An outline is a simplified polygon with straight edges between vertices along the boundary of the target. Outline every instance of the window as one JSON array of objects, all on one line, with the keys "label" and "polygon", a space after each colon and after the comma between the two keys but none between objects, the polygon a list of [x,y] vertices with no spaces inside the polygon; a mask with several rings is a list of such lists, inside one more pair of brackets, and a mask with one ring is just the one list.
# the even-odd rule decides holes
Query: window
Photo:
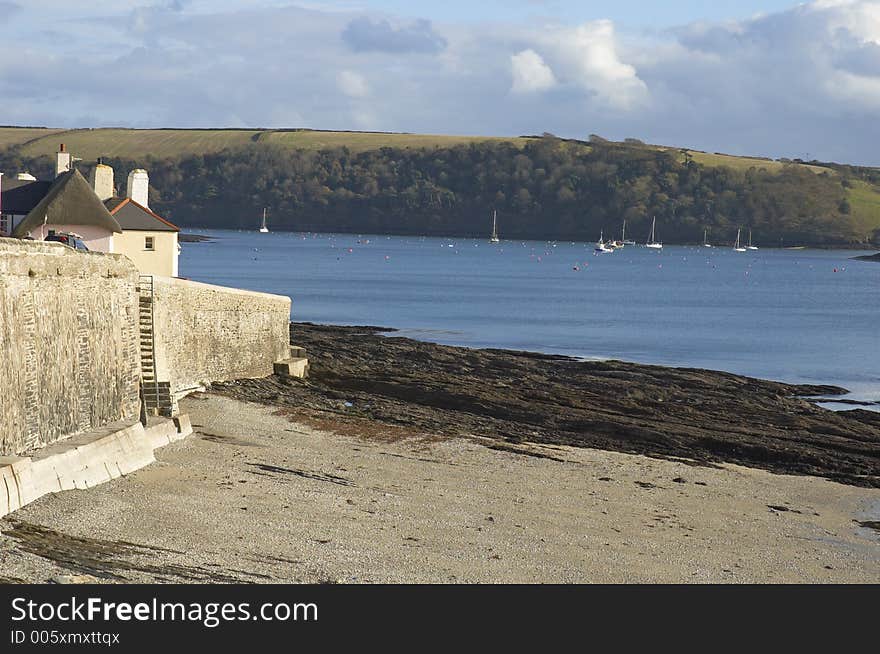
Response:
[{"label": "window", "polygon": [[147,251],[153,251],[154,249],[154,237],[150,236],[146,236],[148,237],[145,237],[145,242],[144,249]]},{"label": "window", "polygon": [[6,235],[11,233],[13,228],[12,221],[12,216],[9,214],[0,214],[0,235]]}]

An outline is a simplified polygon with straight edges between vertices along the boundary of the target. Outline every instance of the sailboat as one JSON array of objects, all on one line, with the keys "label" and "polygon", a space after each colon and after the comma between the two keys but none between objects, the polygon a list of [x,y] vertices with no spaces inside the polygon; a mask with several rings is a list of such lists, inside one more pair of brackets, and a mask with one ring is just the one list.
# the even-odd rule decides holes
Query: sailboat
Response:
[{"label": "sailboat", "polygon": [[260,233],[268,233],[269,231],[266,221],[266,208],[264,208],[263,213],[261,226],[259,230]]},{"label": "sailboat", "polygon": [[624,219],[623,223],[621,241],[622,245],[636,245],[636,243],[633,239],[627,240],[625,237],[625,232],[626,222]]},{"label": "sailboat", "polygon": [[740,241],[740,234],[741,230],[742,229],[738,228],[736,240],[734,247],[734,251],[739,252],[745,252],[746,248],[741,246]]},{"label": "sailboat", "polygon": [[492,233],[489,240],[490,243],[499,243],[500,241],[497,232],[497,210],[493,210],[493,224]]},{"label": "sailboat", "polygon": [[708,242],[707,237],[707,229],[704,228],[704,236],[703,247],[712,248],[713,246]]},{"label": "sailboat", "polygon": [[655,241],[655,229],[656,217],[653,217],[652,224],[651,233],[648,241],[644,247],[655,249],[662,249],[662,243]]},{"label": "sailboat", "polygon": [[604,239],[604,233],[600,229],[600,238],[595,247],[594,252],[597,253],[614,253],[614,248],[609,246],[605,244]]},{"label": "sailboat", "polygon": [[626,221],[624,220],[623,222],[621,238],[620,240],[609,240],[606,246],[616,249],[622,248],[626,246],[625,237],[625,231]]},{"label": "sailboat", "polygon": [[749,233],[749,241],[747,246],[746,247],[747,250],[758,250],[758,247],[752,245],[752,231],[750,228]]}]

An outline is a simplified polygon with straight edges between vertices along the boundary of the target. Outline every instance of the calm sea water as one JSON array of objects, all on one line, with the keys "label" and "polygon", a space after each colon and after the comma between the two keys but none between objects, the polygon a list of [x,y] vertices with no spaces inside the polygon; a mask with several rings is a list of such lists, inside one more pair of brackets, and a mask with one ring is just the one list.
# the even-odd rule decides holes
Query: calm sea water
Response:
[{"label": "calm sea water", "polygon": [[852,390],[852,399],[880,401],[880,264],[850,260],[862,252],[765,249],[736,254],[728,247],[715,248],[667,246],[661,252],[631,245],[610,255],[593,255],[593,243],[506,241],[492,246],[486,240],[202,230],[216,241],[183,245],[180,275],[200,281],[292,296],[294,320],[338,324],[378,325],[398,328],[403,335],[446,344],[517,349],[669,365],[703,367],[789,382],[838,384]]}]

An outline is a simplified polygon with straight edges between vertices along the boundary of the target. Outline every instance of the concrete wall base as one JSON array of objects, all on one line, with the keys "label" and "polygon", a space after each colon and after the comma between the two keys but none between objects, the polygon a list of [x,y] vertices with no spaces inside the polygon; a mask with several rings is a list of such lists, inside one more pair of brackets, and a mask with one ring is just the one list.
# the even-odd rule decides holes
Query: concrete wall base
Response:
[{"label": "concrete wall base", "polygon": [[307,358],[301,357],[294,357],[279,361],[274,363],[274,371],[275,375],[302,378],[308,377],[309,363]]},{"label": "concrete wall base", "polygon": [[155,461],[154,450],[191,434],[193,429],[187,416],[179,416],[174,419],[150,418],[146,428],[140,423],[114,423],[100,429],[74,436],[44,448],[32,457],[0,456],[0,518],[49,493],[89,488],[135,471]]}]

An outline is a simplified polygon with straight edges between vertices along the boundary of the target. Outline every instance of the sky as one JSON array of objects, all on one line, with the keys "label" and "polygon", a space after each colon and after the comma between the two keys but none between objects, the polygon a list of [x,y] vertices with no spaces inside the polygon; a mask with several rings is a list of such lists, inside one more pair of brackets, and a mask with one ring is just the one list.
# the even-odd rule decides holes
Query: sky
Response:
[{"label": "sky", "polygon": [[880,0],[816,0],[800,3],[777,0],[700,1],[572,0],[445,0],[433,3],[396,0],[96,0],[84,4],[63,0],[0,0],[0,124],[64,127],[299,127],[505,136],[549,132],[566,137],[637,138],[649,142],[736,154],[828,160],[880,166]]}]

